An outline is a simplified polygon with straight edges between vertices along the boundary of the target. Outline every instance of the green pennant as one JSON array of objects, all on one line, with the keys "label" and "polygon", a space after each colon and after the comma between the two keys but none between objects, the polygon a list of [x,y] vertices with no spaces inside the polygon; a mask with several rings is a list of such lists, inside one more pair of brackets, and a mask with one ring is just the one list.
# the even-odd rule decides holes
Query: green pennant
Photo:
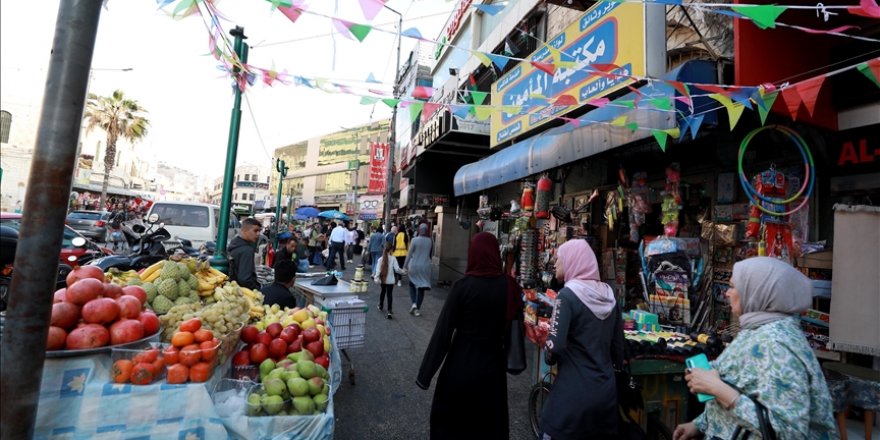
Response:
[{"label": "green pennant", "polygon": [[633,109],[635,106],[635,101],[633,100],[621,100],[619,101],[614,101],[614,103],[622,105],[628,108]]},{"label": "green pennant", "polygon": [[629,129],[633,132],[637,131],[639,128],[638,124],[636,122],[632,122],[623,126]]},{"label": "green pennant", "polygon": [[384,103],[388,106],[393,109],[395,107],[399,104],[400,100],[395,98],[386,98],[382,99],[383,104]]},{"label": "green pennant", "polygon": [[656,129],[652,129],[651,132],[654,137],[658,143],[661,149],[664,153],[666,150],[666,146],[668,135],[665,131]]},{"label": "green pennant", "polygon": [[768,114],[770,110],[773,106],[777,97],[778,97],[779,92],[771,92],[773,93],[766,94],[761,98],[763,102],[757,106],[762,126],[764,125]]},{"label": "green pennant", "polygon": [[354,37],[358,39],[359,42],[363,42],[363,41],[373,28],[368,25],[352,23],[349,27],[350,31]]},{"label": "green pennant", "polygon": [[745,16],[753,21],[755,25],[761,29],[775,28],[776,24],[776,20],[787,8],[783,6],[771,5],[758,5],[756,6],[731,6],[731,9]]},{"label": "green pennant", "polygon": [[649,103],[655,107],[655,108],[660,110],[667,111],[671,110],[671,101],[669,97],[661,97],[657,98],[649,99]]},{"label": "green pennant", "polygon": [[857,70],[867,77],[869,79],[876,85],[880,88],[880,80],[874,74],[870,68],[867,62],[857,65]]},{"label": "green pennant", "polygon": [[470,94],[473,98],[473,103],[476,105],[482,105],[488,95],[488,92],[471,91]]},{"label": "green pennant", "polygon": [[379,100],[379,98],[373,97],[363,96],[361,99],[360,104],[363,105],[371,105],[377,103]]},{"label": "green pennant", "polygon": [[172,13],[172,16],[176,17],[178,15],[182,13],[187,11],[196,4],[196,0],[182,0],[177,6]]},{"label": "green pennant", "polygon": [[410,121],[412,124],[419,116],[423,108],[423,103],[419,102],[414,102],[409,105]]}]

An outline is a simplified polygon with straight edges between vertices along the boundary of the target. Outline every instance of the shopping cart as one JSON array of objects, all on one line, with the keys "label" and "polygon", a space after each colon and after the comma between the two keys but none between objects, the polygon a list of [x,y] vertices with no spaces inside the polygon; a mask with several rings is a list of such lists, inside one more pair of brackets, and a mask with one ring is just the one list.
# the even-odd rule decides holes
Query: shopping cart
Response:
[{"label": "shopping cart", "polygon": [[366,318],[368,307],[364,301],[356,297],[345,297],[326,301],[320,304],[323,311],[328,312],[328,320],[330,324],[337,348],[341,350],[342,354],[349,363],[349,371],[348,376],[351,384],[355,385],[355,370],[354,365],[347,352],[347,348],[359,348],[365,345]]}]

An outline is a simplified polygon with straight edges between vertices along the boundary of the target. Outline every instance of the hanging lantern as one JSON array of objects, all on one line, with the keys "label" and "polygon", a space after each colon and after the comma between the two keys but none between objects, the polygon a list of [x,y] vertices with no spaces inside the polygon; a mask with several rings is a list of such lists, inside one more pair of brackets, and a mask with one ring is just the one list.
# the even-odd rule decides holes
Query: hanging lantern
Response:
[{"label": "hanging lantern", "polygon": [[523,190],[521,201],[520,205],[525,212],[530,212],[534,210],[534,190],[531,185],[526,185]]},{"label": "hanging lantern", "polygon": [[536,206],[536,217],[542,219],[549,218],[549,206],[552,190],[552,181],[546,176],[544,176],[539,179],[537,183]]}]

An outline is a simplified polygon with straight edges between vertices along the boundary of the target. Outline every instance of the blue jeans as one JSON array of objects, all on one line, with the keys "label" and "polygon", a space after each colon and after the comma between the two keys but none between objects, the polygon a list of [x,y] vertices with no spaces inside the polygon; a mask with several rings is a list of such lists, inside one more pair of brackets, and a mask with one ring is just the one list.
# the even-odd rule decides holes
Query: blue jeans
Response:
[{"label": "blue jeans", "polygon": [[302,259],[298,260],[298,272],[303,273],[307,273],[309,270],[309,261],[306,259]]},{"label": "blue jeans", "polygon": [[417,309],[420,309],[424,298],[424,294],[427,289],[425,288],[418,288],[410,281],[409,287],[412,304],[415,304]]},{"label": "blue jeans", "polygon": [[371,256],[371,262],[372,276],[375,277],[379,272],[379,266],[378,261],[382,254],[382,252],[370,252]]},{"label": "blue jeans", "polygon": [[335,259],[338,253],[341,268],[344,272],[345,268],[344,243],[338,242],[331,242],[329,246],[329,250],[328,259],[325,265],[328,269],[333,270],[336,265]]}]

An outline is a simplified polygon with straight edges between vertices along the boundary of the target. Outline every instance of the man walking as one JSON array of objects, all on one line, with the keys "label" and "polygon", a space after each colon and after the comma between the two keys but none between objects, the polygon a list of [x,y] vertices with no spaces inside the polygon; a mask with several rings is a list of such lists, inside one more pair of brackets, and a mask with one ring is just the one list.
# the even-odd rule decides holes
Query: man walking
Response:
[{"label": "man walking", "polygon": [[329,249],[328,260],[325,265],[328,270],[333,270],[336,265],[335,259],[337,254],[339,255],[340,265],[342,271],[345,271],[345,244],[347,240],[348,232],[342,225],[338,225],[334,222],[330,223],[331,230],[329,240]]},{"label": "man walking", "polygon": [[380,226],[371,234],[368,247],[371,258],[372,275],[374,279],[378,273],[378,261],[384,248],[385,242],[385,237],[383,231],[383,227]]},{"label": "man walking", "polygon": [[227,251],[229,260],[230,270],[230,280],[235,281],[241,286],[251,289],[259,289],[260,286],[257,280],[255,269],[255,246],[258,240],[263,225],[257,220],[253,218],[247,218],[242,221],[242,225],[239,234],[231,241]]}]

